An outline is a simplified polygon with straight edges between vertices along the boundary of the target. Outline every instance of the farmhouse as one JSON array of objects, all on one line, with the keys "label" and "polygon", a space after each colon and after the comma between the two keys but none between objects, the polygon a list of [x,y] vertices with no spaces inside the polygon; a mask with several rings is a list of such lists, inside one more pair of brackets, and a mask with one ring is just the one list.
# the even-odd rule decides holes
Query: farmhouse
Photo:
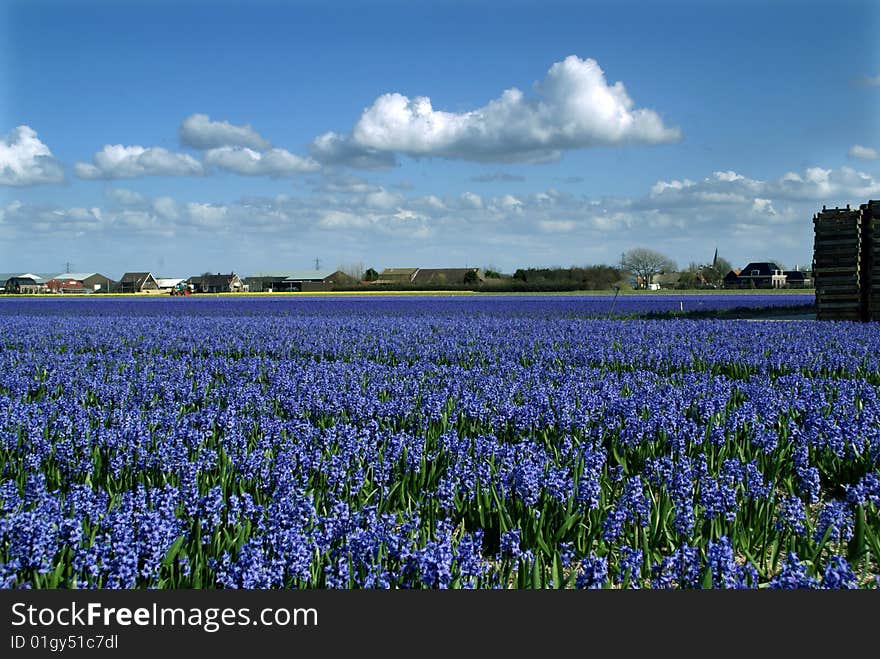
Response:
[{"label": "farmhouse", "polygon": [[90,293],[105,293],[110,292],[116,283],[108,277],[100,273],[93,273],[64,273],[56,275],[47,282],[47,287],[53,292],[67,293],[67,292]]},{"label": "farmhouse", "polygon": [[739,288],[739,276],[742,270],[738,269],[733,269],[725,275],[722,282],[722,286],[725,288]]},{"label": "farmhouse", "polygon": [[414,279],[420,268],[384,268],[380,274],[377,283],[410,284]]},{"label": "farmhouse", "polygon": [[7,277],[4,282],[4,292],[8,293],[25,294],[33,294],[46,292],[46,287],[45,282],[42,278],[35,275],[26,274]]},{"label": "farmhouse", "polygon": [[730,272],[724,279],[726,286],[730,280],[731,287],[740,288],[785,288],[786,278],[782,270],[775,262],[750,262],[740,271],[735,280],[730,277]]},{"label": "farmhouse", "polygon": [[201,276],[194,276],[189,278],[186,282],[194,286],[196,292],[203,293],[216,293],[243,292],[249,290],[245,284],[235,272],[228,274],[205,274]]},{"label": "farmhouse", "polygon": [[52,278],[52,274],[37,274],[36,273],[0,273],[0,291],[8,293],[43,293],[47,291],[45,284],[48,280]]},{"label": "farmhouse", "polygon": [[679,283],[682,277],[682,273],[678,272],[662,272],[654,275],[650,284],[649,285],[649,289],[654,290],[675,288]]},{"label": "farmhouse", "polygon": [[121,278],[117,286],[118,293],[159,293],[160,289],[156,278],[149,272],[126,272]]}]

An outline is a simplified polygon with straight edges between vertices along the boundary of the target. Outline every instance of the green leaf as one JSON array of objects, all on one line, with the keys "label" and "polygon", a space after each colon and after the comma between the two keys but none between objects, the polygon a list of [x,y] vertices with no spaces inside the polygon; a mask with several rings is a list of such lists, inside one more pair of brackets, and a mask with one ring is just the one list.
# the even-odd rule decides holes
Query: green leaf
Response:
[{"label": "green leaf", "polygon": [[702,583],[702,587],[705,589],[713,589],[713,577],[712,573],[711,568],[707,567],[704,573]]},{"label": "green leaf", "polygon": [[567,517],[555,535],[555,538],[557,542],[561,541],[572,527],[577,523],[581,516],[580,513],[574,513]]},{"label": "green leaf", "polygon": [[185,539],[185,534],[180,534],[171,545],[162,560],[162,566],[168,568],[175,560]]},{"label": "green leaf", "polygon": [[867,541],[866,532],[865,511],[863,506],[858,506],[854,516],[855,520],[853,537],[850,541],[848,547],[848,560],[852,562],[858,559],[866,550]]},{"label": "green leaf", "polygon": [[534,589],[542,589],[544,586],[544,582],[543,567],[540,555],[536,555],[532,564],[531,577],[531,587]]},{"label": "green leaf", "polygon": [[554,588],[561,589],[565,587],[565,581],[562,568],[561,561],[559,554],[554,554],[552,565],[553,584]]}]

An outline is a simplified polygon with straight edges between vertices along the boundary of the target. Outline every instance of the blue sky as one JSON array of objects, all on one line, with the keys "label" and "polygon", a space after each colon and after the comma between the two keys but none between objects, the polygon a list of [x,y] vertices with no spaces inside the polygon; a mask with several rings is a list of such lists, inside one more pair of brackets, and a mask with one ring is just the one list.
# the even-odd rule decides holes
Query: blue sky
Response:
[{"label": "blue sky", "polygon": [[648,246],[671,256],[681,266],[710,259],[715,248],[738,268],[750,260],[777,259],[789,268],[811,261],[813,213],[822,207],[880,199],[880,44],[880,5],[868,1],[544,2],[113,2],[10,0],[0,8],[0,271],[93,271],[116,277],[129,270],[150,270],[160,276],[186,276],[210,270],[245,274],[322,267],[491,267],[509,272],[519,267],[615,263],[629,247]]}]

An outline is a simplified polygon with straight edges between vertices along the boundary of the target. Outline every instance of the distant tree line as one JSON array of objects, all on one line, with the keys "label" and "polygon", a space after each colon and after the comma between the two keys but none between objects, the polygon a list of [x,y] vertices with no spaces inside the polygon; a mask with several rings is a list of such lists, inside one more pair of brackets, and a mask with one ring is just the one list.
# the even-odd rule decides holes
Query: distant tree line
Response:
[{"label": "distant tree line", "polygon": [[514,292],[590,291],[637,288],[647,289],[652,285],[670,289],[694,289],[721,288],[725,277],[732,269],[731,263],[716,253],[713,259],[706,263],[691,262],[685,269],[679,270],[674,260],[661,253],[646,247],[636,247],[623,253],[617,265],[602,264],[566,267],[519,268],[511,275],[502,274],[492,265],[482,268],[482,278],[475,272],[468,272],[462,282],[437,282],[428,284],[394,283],[373,283],[380,279],[380,273],[374,268],[363,269],[362,263],[349,268],[359,284],[344,286],[335,286],[336,290],[360,290],[365,282],[379,289],[392,291],[421,290],[433,291],[448,290],[460,290]]},{"label": "distant tree line", "polygon": [[617,267],[606,265],[592,265],[592,266],[561,268],[537,268],[517,269],[513,275],[511,287],[520,290],[606,290],[610,289],[624,278],[626,273]]},{"label": "distant tree line", "polygon": [[[427,291],[460,290],[510,292],[543,292],[589,290],[610,290],[615,285],[626,286],[625,281],[627,274],[619,268],[607,265],[591,265],[582,267],[530,268],[518,268],[513,275],[504,275],[492,268],[482,269],[482,281],[474,270],[465,274],[463,282],[440,282],[413,284],[400,282],[371,284],[371,288],[392,291]],[[374,268],[368,268],[360,278],[360,282],[376,282],[380,275]],[[362,290],[363,284],[333,286],[335,290]]]}]

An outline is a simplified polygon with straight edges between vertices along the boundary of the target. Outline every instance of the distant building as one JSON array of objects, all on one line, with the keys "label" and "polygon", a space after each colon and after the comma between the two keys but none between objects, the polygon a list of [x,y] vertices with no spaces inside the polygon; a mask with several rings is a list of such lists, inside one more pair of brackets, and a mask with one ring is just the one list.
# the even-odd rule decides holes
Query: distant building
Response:
[{"label": "distant building", "polygon": [[785,275],[775,262],[750,262],[741,270],[736,279],[736,287],[741,288],[784,288],[786,281]]},{"label": "distant building", "polygon": [[54,292],[107,293],[111,291],[116,283],[108,277],[100,273],[63,273],[55,275],[47,284],[48,288]]},{"label": "distant building", "polygon": [[806,288],[812,286],[812,278],[810,273],[797,270],[792,270],[783,272],[786,278],[786,288]]},{"label": "distant building", "polygon": [[117,285],[117,291],[121,293],[159,293],[160,289],[156,278],[149,272],[127,272],[122,276]]},{"label": "distant building", "polygon": [[429,284],[465,284],[468,273],[473,272],[477,282],[481,282],[485,280],[484,274],[477,268],[450,268],[430,269],[422,268],[417,270],[411,280],[413,284],[420,285]]},{"label": "distant building", "polygon": [[380,284],[394,284],[431,285],[460,285],[470,283],[476,283],[485,281],[485,274],[478,268],[386,268],[379,274],[378,279],[373,283]]},{"label": "distant building", "polygon": [[218,273],[190,277],[186,282],[194,286],[195,292],[202,293],[215,293],[244,292],[248,290],[247,286],[236,273],[223,274]]},{"label": "distant building", "polygon": [[663,272],[654,275],[650,284],[649,285],[649,290],[670,289],[675,288],[679,283],[683,274],[679,272]]},{"label": "distant building", "polygon": [[49,292],[63,294],[84,294],[88,292],[80,281],[63,277],[57,277],[50,280],[45,284]]},{"label": "distant building", "polygon": [[380,274],[377,283],[411,284],[420,268],[384,268]]},{"label": "distant building", "polygon": [[36,273],[28,273],[0,273],[0,292],[28,293],[29,294],[46,292],[47,290],[45,285],[48,280],[52,278],[52,274]]},{"label": "distant building", "polygon": [[13,276],[7,278],[4,282],[4,293],[27,294],[32,294],[41,293],[46,291],[46,287],[44,283],[37,282],[33,276]]},{"label": "distant building", "polygon": [[353,278],[339,270],[326,270],[310,270],[268,273],[263,273],[246,277],[245,281],[251,292],[301,292],[330,290],[336,285],[352,285],[356,283]]},{"label": "distant building", "polygon": [[739,276],[742,270],[738,269],[733,269],[726,275],[725,275],[722,282],[722,286],[725,288],[739,288]]}]

